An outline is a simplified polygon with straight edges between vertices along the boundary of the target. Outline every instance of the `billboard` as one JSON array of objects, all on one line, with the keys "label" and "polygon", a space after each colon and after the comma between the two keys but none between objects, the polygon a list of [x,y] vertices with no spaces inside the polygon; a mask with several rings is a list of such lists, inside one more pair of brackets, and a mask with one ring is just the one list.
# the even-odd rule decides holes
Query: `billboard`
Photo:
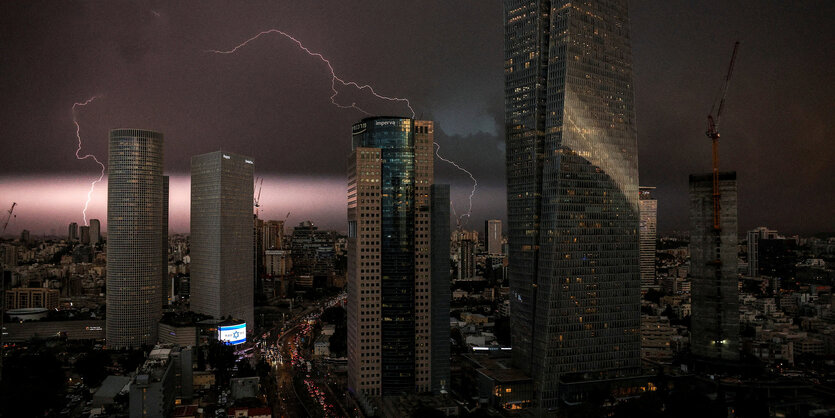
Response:
[{"label": "billboard", "polygon": [[237,345],[246,342],[246,323],[236,324],[237,325],[221,326],[218,327],[218,339],[228,345]]}]

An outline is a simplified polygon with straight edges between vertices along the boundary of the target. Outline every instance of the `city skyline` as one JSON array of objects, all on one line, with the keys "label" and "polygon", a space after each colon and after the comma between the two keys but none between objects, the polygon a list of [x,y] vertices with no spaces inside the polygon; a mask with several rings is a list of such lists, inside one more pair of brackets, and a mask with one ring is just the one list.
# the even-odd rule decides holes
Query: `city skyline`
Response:
[{"label": "city skyline", "polygon": [[[1,32],[10,42],[9,80],[16,80],[4,105],[9,137],[38,139],[19,142],[0,157],[0,205],[18,202],[18,217],[7,232],[14,234],[25,228],[37,233],[59,230],[72,221],[81,222],[80,214],[89,185],[99,172],[93,162],[75,160],[71,104],[99,93],[103,96],[77,111],[85,151],[103,157],[107,130],[117,126],[148,126],[167,133],[165,170],[175,178],[186,174],[188,156],[222,147],[226,134],[240,130],[240,152],[263,156],[265,170],[255,174],[277,180],[264,186],[275,195],[288,180],[320,188],[341,186],[340,155],[347,151],[347,133],[340,128],[360,116],[357,111],[335,108],[329,101],[327,69],[283,39],[264,37],[231,58],[204,53],[205,49],[230,48],[261,30],[279,26],[329,57],[340,73],[373,85],[382,93],[410,98],[419,116],[434,119],[442,153],[472,171],[480,181],[471,228],[490,218],[505,219],[501,98],[501,17],[497,7],[473,9],[466,4],[418,9],[415,21],[438,21],[437,26],[387,27],[364,33],[368,11],[397,15],[399,5],[380,12],[365,3],[311,9],[280,6],[266,12],[254,6],[219,5],[199,22],[180,4],[160,8],[141,3],[128,5],[51,4],[39,10],[20,11],[15,4],[3,4],[4,16],[28,15],[53,24],[49,30],[9,19]],[[830,40],[834,31],[823,24],[827,13],[807,4],[787,9],[776,3],[756,3],[756,14],[744,13],[751,5],[669,3],[661,6],[633,2],[631,16],[635,49],[641,183],[658,186],[660,232],[687,229],[687,174],[706,170],[709,147],[702,135],[706,110],[721,82],[722,68],[733,40],[742,40],[736,80],[732,83],[723,133],[723,168],[740,172],[740,230],[768,224],[786,233],[813,233],[829,227],[831,191],[822,175],[833,149],[824,140],[831,135],[823,105],[833,84],[828,73],[813,70],[800,79],[789,74],[802,68],[825,68],[829,58],[799,41],[810,34]],[[450,184],[456,209],[465,206],[470,179],[447,164],[438,163],[438,180]],[[402,104],[377,101],[351,90],[343,90],[344,101],[360,101],[374,113],[408,115]],[[439,61],[417,60],[424,50],[418,47],[454,30],[468,35],[451,37],[434,51]],[[318,224],[342,231],[345,227],[337,209],[310,216]],[[90,217],[104,218],[105,186],[98,184],[92,196]],[[285,212],[301,213],[292,196],[265,210],[281,220]],[[32,62],[30,42],[39,41],[52,58],[48,68]],[[119,32],[102,34],[79,24],[100,19],[115,22]],[[172,207],[172,231],[187,232],[187,211]],[[788,106],[756,107],[747,104],[773,102],[785,96],[796,97]],[[405,54],[387,46],[396,40],[415,46],[416,54]],[[58,181],[75,192],[52,194]],[[710,31],[692,21],[719,21]],[[431,73],[432,82],[399,83],[396,79],[424,80]],[[810,216],[790,216],[799,204]],[[71,45],[62,40],[70,32],[76,37]],[[300,143],[294,146],[293,159],[283,149]],[[102,67],[98,62],[115,62],[116,66]],[[335,197],[325,205],[339,208]],[[378,48],[359,47],[381,41]],[[205,77],[193,77],[200,67]]]}]

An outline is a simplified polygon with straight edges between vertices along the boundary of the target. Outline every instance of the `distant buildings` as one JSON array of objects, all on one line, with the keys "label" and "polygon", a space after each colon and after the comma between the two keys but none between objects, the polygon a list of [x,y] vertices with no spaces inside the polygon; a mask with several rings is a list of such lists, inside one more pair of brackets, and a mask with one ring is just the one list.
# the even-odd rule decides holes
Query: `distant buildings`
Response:
[{"label": "distant buildings", "polygon": [[97,219],[92,219],[89,221],[90,233],[90,244],[94,245],[99,243],[102,241],[100,221]]},{"label": "distant buildings", "polygon": [[53,289],[39,288],[15,288],[5,290],[5,309],[9,310],[18,309],[43,308],[51,310],[58,307],[59,292]]},{"label": "distant buildings", "polygon": [[646,287],[656,285],[656,280],[655,261],[657,230],[657,201],[652,194],[655,187],[640,187],[640,197],[639,201],[640,217],[639,231],[640,241],[640,254],[641,286]]},{"label": "distant buildings", "polygon": [[73,222],[69,224],[68,229],[68,241],[73,242],[73,241],[77,241],[79,239],[78,230],[78,224],[75,222]]},{"label": "distant buildings", "polygon": [[469,239],[461,239],[458,244],[458,262],[459,260],[458,277],[459,280],[470,279],[476,276],[476,260],[475,255],[477,242]]},{"label": "distant buildings", "polygon": [[[432,350],[436,338],[448,346],[448,312],[434,312],[432,296],[444,297],[431,286],[437,280],[446,279],[445,288],[449,288],[449,273],[435,270],[432,261],[433,230],[445,232],[441,239],[448,240],[448,211],[440,214],[444,221],[431,212],[433,208],[450,205],[436,200],[444,198],[448,190],[435,188],[433,197],[433,122],[406,118],[386,117],[371,117],[353,125],[352,151],[349,157],[348,230],[348,387],[360,396],[386,396],[428,391],[441,386],[448,377],[448,369],[433,371],[433,362],[449,360],[434,357]],[[432,317],[439,314],[447,321],[447,331],[435,336],[431,332],[437,324]],[[443,274],[444,278],[432,278],[433,271]]]},{"label": "distant buildings", "polygon": [[190,347],[182,348],[171,346],[156,346],[149,354],[147,359],[133,378],[129,386],[129,409],[131,418],[159,417],[170,416],[174,408],[177,398],[190,400],[193,395],[192,351]]},{"label": "distant buildings", "polygon": [[719,173],[720,211],[720,229],[714,229],[713,188],[713,175],[690,175],[690,240],[692,288],[692,326],[691,349],[693,354],[703,358],[727,360],[737,360],[739,356],[739,313],[737,269],[737,188],[735,172]]},{"label": "distant buildings", "polygon": [[536,406],[543,409],[558,408],[562,402],[579,402],[570,386],[584,387],[582,382],[630,376],[640,373],[640,309],[638,152],[635,123],[629,19],[626,0],[603,0],[591,2],[561,2],[504,0],[505,53],[505,122],[511,330],[514,365],[533,377]]},{"label": "distant buildings", "polygon": [[[335,246],[336,238],[335,232],[331,231],[320,230],[309,220],[301,223],[293,229],[291,249],[293,270],[296,276],[320,277],[329,275],[334,271],[336,252]],[[276,238],[273,238],[273,244],[277,244]]]},{"label": "distant buildings", "polygon": [[500,257],[502,254],[502,225],[501,220],[485,220],[485,233],[484,237],[485,243],[485,249],[488,255],[492,257]]},{"label": "distant buildings", "polygon": [[163,225],[163,134],[154,131],[135,129],[115,129],[110,132],[108,182],[108,245],[107,252],[106,331],[108,348],[116,349],[156,344],[157,340],[157,324],[162,314],[162,292],[161,279],[166,268],[162,262],[164,249],[162,245]]},{"label": "distant buildings", "polygon": [[223,151],[218,151],[191,157],[191,224],[190,251],[191,261],[190,306],[193,311],[220,319],[229,316],[253,324],[254,315],[253,218],[253,182],[254,164],[251,158]]}]

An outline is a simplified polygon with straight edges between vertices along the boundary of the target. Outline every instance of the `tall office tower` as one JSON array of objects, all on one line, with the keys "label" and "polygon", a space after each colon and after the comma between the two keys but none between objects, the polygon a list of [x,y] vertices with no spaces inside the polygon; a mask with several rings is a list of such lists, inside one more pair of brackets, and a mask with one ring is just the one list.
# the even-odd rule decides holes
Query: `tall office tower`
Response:
[{"label": "tall office tower", "polygon": [[89,244],[90,242],[90,227],[85,225],[81,225],[78,229],[78,241],[83,244]]},{"label": "tall office tower", "polygon": [[458,279],[470,279],[475,277],[475,256],[476,242],[469,239],[464,239],[459,242],[458,249],[458,259],[459,263],[458,268]]},{"label": "tall office tower", "polygon": [[71,241],[76,241],[79,239],[78,230],[78,224],[75,222],[73,222],[69,224],[68,229],[68,241],[73,242]]},{"label": "tall office tower", "polygon": [[284,221],[271,220],[264,222],[264,249],[279,249],[283,248],[283,243]]},{"label": "tall office tower", "polygon": [[30,231],[24,228],[21,232],[20,238],[20,242],[27,244],[29,243],[31,238],[30,235]]},{"label": "tall office tower", "polygon": [[630,375],[640,371],[640,274],[639,270],[637,145],[632,84],[632,61],[626,0],[598,0],[579,2],[560,0],[505,0],[505,92],[506,158],[511,326],[514,364],[532,376],[538,408],[557,408],[560,398],[581,385],[561,389],[561,384]]},{"label": "tall office tower", "polygon": [[484,237],[485,243],[485,248],[488,255],[494,257],[502,256],[502,225],[501,220],[485,220],[485,233]]},{"label": "tall office tower", "polygon": [[97,244],[102,242],[100,221],[97,219],[92,219],[89,221],[90,233],[90,238],[91,244]]},{"label": "tall office tower", "polygon": [[431,217],[431,254],[430,258],[431,266],[431,289],[429,302],[432,315],[431,322],[431,391],[436,394],[444,391],[448,391],[451,385],[450,366],[450,326],[449,321],[451,294],[450,242],[449,237],[451,228],[450,221],[450,186],[445,184],[433,184],[430,191],[431,201],[430,209]]},{"label": "tall office tower", "polygon": [[349,386],[354,392],[362,395],[383,396],[429,391],[432,386],[432,309],[431,274],[431,188],[433,181],[433,122],[395,117],[371,117],[353,125],[352,151],[349,158],[348,219],[348,354]]},{"label": "tall office tower", "polygon": [[759,227],[747,232],[747,238],[748,270],[748,276],[753,277],[760,277],[759,258],[759,244],[760,240],[769,239],[776,239],[780,237],[776,230],[771,230],[765,227]]},{"label": "tall office tower", "polygon": [[713,187],[713,175],[691,175],[689,182],[691,235],[690,233],[692,319],[691,352],[698,357],[714,359],[735,360],[739,358],[739,326],[737,260],[737,189],[735,172],[719,173],[720,211],[720,230],[714,230]]},{"label": "tall office tower", "polygon": [[255,295],[256,295],[263,290],[263,275],[266,274],[266,260],[264,244],[264,234],[265,230],[264,221],[258,218],[258,214],[253,214],[253,221],[254,232],[253,237],[253,271],[255,279],[254,287]]},{"label": "tall office tower", "polygon": [[230,316],[234,319],[241,319],[253,325],[254,311],[253,243],[254,239],[253,218],[254,164],[251,158],[223,151],[217,151],[192,157],[191,162],[191,289],[190,306],[192,311],[208,315],[218,319]]},{"label": "tall office tower", "polygon": [[640,260],[641,286],[644,287],[655,285],[655,262],[657,227],[657,201],[653,195],[654,187],[640,187],[639,203],[640,217],[640,229],[639,233],[640,239]]},{"label": "tall office tower", "polygon": [[173,283],[169,280],[168,269],[168,257],[169,247],[168,242],[169,208],[169,176],[163,176],[163,200],[162,209],[163,207],[162,221],[160,225],[161,233],[161,245],[163,250],[161,256],[162,263],[161,286],[162,291],[161,298],[161,302],[163,306],[169,305],[169,296],[173,296]]},{"label": "tall office tower", "polygon": [[115,129],[110,131],[108,182],[108,226],[106,314],[106,331],[107,347],[115,349],[153,344],[157,342],[157,325],[162,313],[162,308],[160,303],[162,290],[160,280],[164,267],[161,262],[163,252],[161,230],[163,219],[163,134],[149,130],[129,129]]}]

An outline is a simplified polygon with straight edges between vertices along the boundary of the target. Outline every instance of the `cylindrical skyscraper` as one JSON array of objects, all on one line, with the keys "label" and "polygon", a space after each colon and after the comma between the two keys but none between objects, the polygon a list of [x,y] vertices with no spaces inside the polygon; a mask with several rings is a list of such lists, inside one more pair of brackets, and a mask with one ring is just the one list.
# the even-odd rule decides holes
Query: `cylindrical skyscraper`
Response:
[{"label": "cylindrical skyscraper", "polygon": [[161,316],[161,280],[163,268],[163,193],[163,134],[154,131],[135,129],[115,129],[110,132],[108,184],[107,300],[106,335],[108,348],[116,349],[157,343],[157,324]]}]

